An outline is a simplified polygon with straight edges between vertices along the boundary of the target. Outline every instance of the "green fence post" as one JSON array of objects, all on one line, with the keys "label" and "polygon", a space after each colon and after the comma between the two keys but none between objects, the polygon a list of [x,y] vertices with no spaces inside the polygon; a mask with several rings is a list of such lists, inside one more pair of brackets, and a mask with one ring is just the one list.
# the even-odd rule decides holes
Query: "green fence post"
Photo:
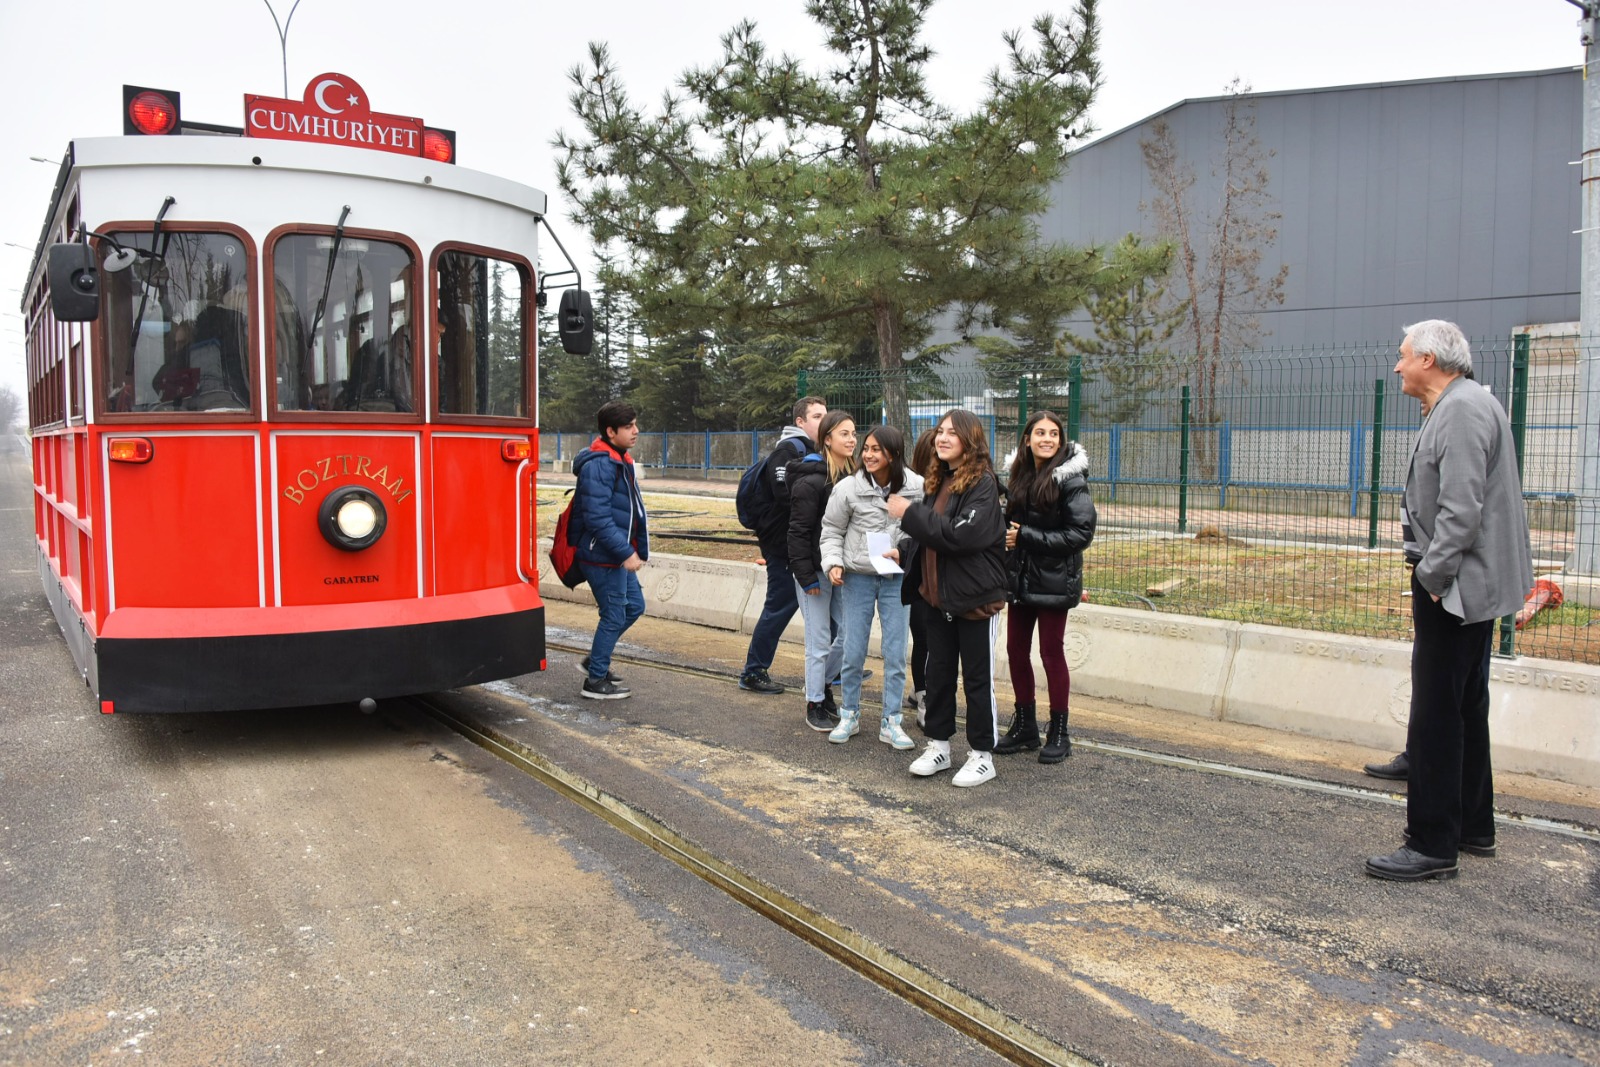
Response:
[{"label": "green fence post", "polygon": [[1067,432],[1068,440],[1078,440],[1081,414],[1082,359],[1081,353],[1074,352],[1070,359],[1069,373],[1068,422]]},{"label": "green fence post", "polygon": [[1510,418],[1517,458],[1519,479],[1524,472],[1525,444],[1530,365],[1530,340],[1528,334],[1521,334],[1514,338],[1514,354]]},{"label": "green fence post", "polygon": [[1022,431],[1027,422],[1029,401],[1028,394],[1028,379],[1025,375],[1018,378],[1017,430],[1018,448],[1024,447],[1025,443],[1021,441]]},{"label": "green fence post", "polygon": [[1382,443],[1384,424],[1385,379],[1375,379],[1371,457],[1371,469],[1369,502],[1368,549],[1377,548],[1381,481]]},{"label": "green fence post", "polygon": [[797,378],[797,391],[796,398],[797,400],[808,395],[808,371],[803,368],[798,371]]},{"label": "green fence post", "polygon": [[1179,477],[1178,533],[1186,532],[1187,518],[1187,496],[1189,468],[1191,412],[1191,391],[1189,385],[1182,386],[1181,406]]},{"label": "green fence post", "polygon": [[[1514,337],[1514,350],[1510,418],[1520,480],[1524,472],[1526,423],[1528,392],[1530,342],[1528,334],[1524,333]],[[1504,656],[1513,655],[1515,638],[1515,613],[1500,618],[1500,629],[1499,653]]]}]

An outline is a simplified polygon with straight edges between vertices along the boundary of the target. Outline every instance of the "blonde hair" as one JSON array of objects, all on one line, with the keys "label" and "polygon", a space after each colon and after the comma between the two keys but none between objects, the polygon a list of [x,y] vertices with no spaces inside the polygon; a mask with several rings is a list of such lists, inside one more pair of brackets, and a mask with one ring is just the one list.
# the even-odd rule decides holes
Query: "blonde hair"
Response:
[{"label": "blonde hair", "polygon": [[854,454],[840,459],[827,445],[827,440],[838,426],[845,422],[854,422],[853,416],[849,412],[836,409],[827,413],[818,427],[818,446],[824,457],[827,467],[829,484],[834,483],[854,472],[856,464]]}]

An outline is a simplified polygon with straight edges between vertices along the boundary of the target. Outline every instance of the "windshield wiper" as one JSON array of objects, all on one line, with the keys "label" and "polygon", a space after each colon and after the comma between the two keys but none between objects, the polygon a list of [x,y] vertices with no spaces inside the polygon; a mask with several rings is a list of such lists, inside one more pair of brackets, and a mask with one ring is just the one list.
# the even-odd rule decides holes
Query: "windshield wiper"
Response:
[{"label": "windshield wiper", "polygon": [[[132,375],[137,344],[142,330],[142,324],[151,290],[148,284],[141,281],[141,300],[132,327],[130,337],[128,374]],[[175,203],[175,197],[167,196],[158,212],[153,225],[151,240],[151,252],[154,258],[164,260],[165,244],[158,245],[162,240],[161,229],[165,214]]]},{"label": "windshield wiper", "polygon": [[344,235],[344,225],[351,210],[350,205],[345,205],[335,228],[334,239],[328,255],[323,288],[318,302],[307,338],[307,347],[303,358],[310,359],[315,345],[318,327],[325,312],[326,304],[331,288],[331,280]]}]

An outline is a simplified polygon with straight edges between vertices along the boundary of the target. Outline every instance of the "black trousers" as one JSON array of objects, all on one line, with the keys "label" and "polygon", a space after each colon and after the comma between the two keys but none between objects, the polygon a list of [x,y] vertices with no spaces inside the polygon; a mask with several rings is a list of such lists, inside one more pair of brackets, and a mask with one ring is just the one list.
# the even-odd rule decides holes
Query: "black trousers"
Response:
[{"label": "black trousers", "polygon": [[918,692],[927,690],[926,677],[926,665],[928,657],[928,643],[927,632],[928,618],[935,611],[919,598],[909,604],[910,646],[909,666],[912,692]]},{"label": "black trousers", "polygon": [[988,752],[993,750],[997,733],[996,710],[993,692],[994,646],[1001,618],[998,614],[988,619],[972,620],[951,616],[937,609],[927,611],[927,640],[926,689],[927,715],[925,733],[931,739],[948,741],[955,733],[957,666],[964,682],[967,739],[972,750]]},{"label": "black trousers", "polygon": [[1455,860],[1461,837],[1494,837],[1493,792],[1489,729],[1489,663],[1494,619],[1465,625],[1436,602],[1412,576],[1415,639],[1411,666],[1412,692],[1407,742],[1410,764],[1407,811],[1411,848],[1427,856]]}]

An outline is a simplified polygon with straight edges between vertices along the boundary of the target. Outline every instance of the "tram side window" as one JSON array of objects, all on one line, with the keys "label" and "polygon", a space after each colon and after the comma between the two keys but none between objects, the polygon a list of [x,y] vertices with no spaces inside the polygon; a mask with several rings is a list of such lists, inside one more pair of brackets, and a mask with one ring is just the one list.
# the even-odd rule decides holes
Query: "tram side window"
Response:
[{"label": "tram side window", "polygon": [[527,417],[526,275],[519,264],[461,251],[447,251],[438,258],[438,280],[440,341],[439,374],[439,407],[441,414],[516,417]]},{"label": "tram side window", "polygon": [[[107,296],[103,330],[105,409],[110,412],[237,412],[251,409],[249,270],[248,256],[237,238],[220,233],[163,233],[153,250],[150,232],[113,234],[120,245],[156,252],[156,256],[139,256],[131,266],[114,272],[103,271]],[[114,251],[107,242],[101,254]]]},{"label": "tram side window", "polygon": [[279,410],[408,413],[414,412],[413,308],[414,268],[412,253],[399,244],[367,238],[336,238],[331,235],[289,234],[278,240],[273,249],[277,402]]}]

